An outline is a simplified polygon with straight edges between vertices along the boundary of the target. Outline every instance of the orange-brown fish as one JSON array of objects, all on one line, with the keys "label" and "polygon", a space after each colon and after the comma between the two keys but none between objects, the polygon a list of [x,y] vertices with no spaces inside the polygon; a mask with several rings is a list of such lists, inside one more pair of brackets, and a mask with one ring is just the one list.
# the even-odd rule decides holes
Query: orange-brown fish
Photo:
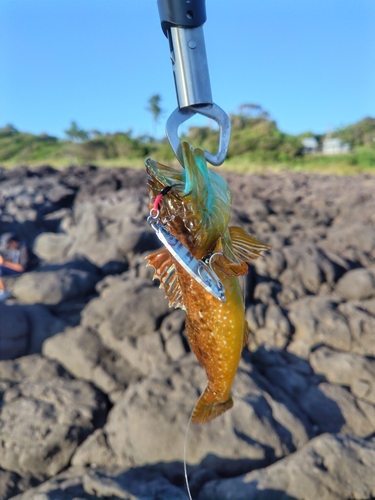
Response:
[{"label": "orange-brown fish", "polygon": [[248,325],[245,318],[244,303],[238,276],[246,274],[248,269],[246,263],[259,257],[262,251],[269,249],[268,245],[259,242],[240,227],[228,227],[232,194],[226,182],[218,175],[208,169],[203,151],[199,149],[191,150],[189,143],[182,143],[184,169],[180,171],[160,164],[151,159],[146,160],[151,210],[156,196],[167,186],[174,186],[162,200],[160,216],[166,227],[190,252],[198,260],[208,257],[214,254],[212,268],[225,287],[226,302],[222,302],[210,294],[194,279],[185,270],[174,258],[165,247],[146,257],[155,270],[154,279],[158,278],[168,297],[170,307],[179,307],[187,311],[186,329],[190,344],[199,362],[205,368],[208,380],[207,388],[197,402],[192,417],[193,423],[204,423],[218,416],[232,407],[233,402],[230,391],[240,359],[242,350],[248,339]]}]

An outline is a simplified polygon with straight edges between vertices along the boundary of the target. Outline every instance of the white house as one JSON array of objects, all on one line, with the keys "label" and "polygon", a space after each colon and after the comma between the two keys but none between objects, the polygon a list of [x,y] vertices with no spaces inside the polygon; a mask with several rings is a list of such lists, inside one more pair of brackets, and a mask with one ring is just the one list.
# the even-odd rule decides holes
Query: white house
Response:
[{"label": "white house", "polygon": [[350,145],[347,143],[342,142],[341,140],[342,139],[329,137],[323,140],[322,153],[327,155],[340,154],[345,154],[349,152],[350,150]]},{"label": "white house", "polygon": [[305,154],[309,154],[316,153],[318,150],[318,142],[316,138],[314,137],[307,137],[303,139],[302,138],[303,149],[303,153]]}]

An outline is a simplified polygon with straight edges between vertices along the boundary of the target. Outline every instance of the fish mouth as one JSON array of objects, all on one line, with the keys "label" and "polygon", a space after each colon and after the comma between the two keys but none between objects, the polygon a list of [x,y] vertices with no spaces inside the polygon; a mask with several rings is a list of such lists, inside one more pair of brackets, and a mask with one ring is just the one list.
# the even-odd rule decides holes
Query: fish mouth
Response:
[{"label": "fish mouth", "polygon": [[199,149],[192,149],[190,145],[186,142],[182,142],[181,146],[183,159],[183,170],[178,170],[161,164],[150,158],[146,160],[145,164],[148,174],[150,187],[156,192],[159,192],[167,186],[174,186],[170,193],[180,199],[191,198],[192,202],[202,208],[206,206],[213,194],[209,172],[203,150]]}]

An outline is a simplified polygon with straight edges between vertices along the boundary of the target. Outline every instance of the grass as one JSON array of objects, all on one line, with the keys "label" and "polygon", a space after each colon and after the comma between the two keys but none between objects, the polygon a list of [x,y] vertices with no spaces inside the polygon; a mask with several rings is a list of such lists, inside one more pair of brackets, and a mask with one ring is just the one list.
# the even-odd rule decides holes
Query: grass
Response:
[{"label": "grass", "polygon": [[[319,154],[303,155],[303,137],[314,136],[310,133],[295,136],[286,134],[279,130],[275,121],[271,120],[268,113],[258,106],[246,105],[241,107],[240,114],[231,115],[232,131],[227,160],[219,169],[241,173],[256,173],[290,171],[312,172],[319,174],[354,175],[361,173],[375,174],[375,118],[367,117],[354,124],[337,131],[335,136],[348,143],[351,148],[351,153],[331,156]],[[158,141],[149,136],[134,137],[131,130],[126,132],[102,133],[95,131],[88,132],[81,130],[72,122],[68,141],[45,134],[35,135],[19,131],[10,124],[0,129],[0,166],[11,168],[17,165],[28,165],[32,166],[49,165],[60,169],[73,164],[90,164],[105,167],[121,167],[144,168],[144,161],[148,156],[166,165],[179,165],[167,140]],[[195,146],[199,146],[210,151],[216,151],[218,143],[218,131],[208,127],[191,127],[186,137],[181,138]],[[315,136],[320,149],[324,147],[324,136]]]},{"label": "grass", "polygon": [[[305,157],[289,162],[275,162],[269,163],[260,161],[252,158],[248,155],[243,155],[227,159],[219,168],[219,170],[230,171],[243,174],[250,174],[279,173],[285,171],[294,171],[307,172],[319,174],[344,176],[349,175],[355,175],[363,173],[375,175],[375,165],[364,165],[360,163],[353,163],[353,159],[351,155],[341,155],[333,156],[313,155]],[[147,156],[143,158],[126,157],[108,158],[97,160],[88,161],[73,154],[64,154],[53,149],[53,156],[43,155],[43,158],[34,159],[30,155],[28,159],[23,159],[24,155],[17,156],[11,160],[1,161],[0,166],[4,167],[8,169],[21,165],[27,165],[33,167],[48,165],[58,169],[62,169],[70,165],[87,164],[92,164],[106,168],[113,168],[128,167],[136,169],[142,169]],[[179,165],[176,159],[170,160],[164,160],[156,154],[149,155],[161,163],[176,167]],[[47,153],[47,147],[43,150]],[[212,168],[216,170],[217,166]]]},{"label": "grass", "polygon": [[[60,169],[71,165],[84,164],[91,164],[103,167],[129,167],[137,169],[144,168],[144,161],[149,156],[166,165],[177,166],[178,163],[167,141],[157,142],[145,142],[135,139],[124,133],[102,136],[96,139],[80,143],[60,140],[45,134],[38,136],[17,131],[8,126],[0,130],[0,166],[7,168],[12,168],[19,165],[28,165],[32,167],[47,165]],[[283,161],[267,156],[269,152],[261,150],[250,151],[235,155],[232,142],[232,149],[227,159],[220,169],[244,174],[289,171],[313,172],[318,174],[355,175],[360,173],[375,174],[375,147],[359,146],[351,154],[334,155],[330,156],[319,154],[299,156]],[[199,138],[194,138],[191,143],[200,144]]]},{"label": "grass", "polygon": [[31,160],[26,162],[18,161],[15,162],[11,160],[0,162],[0,167],[10,169],[22,165],[26,165],[32,167],[38,167],[47,165],[57,169],[62,169],[72,165],[92,164],[99,167],[112,168],[117,168],[128,167],[136,169],[144,168],[144,160],[124,157],[91,161],[86,160],[73,155],[58,158],[54,157],[49,158],[47,157],[42,160]]},{"label": "grass", "polygon": [[[348,154],[327,156],[322,154],[302,155],[303,149],[302,136],[290,136],[277,129],[276,123],[263,114],[255,117],[246,113],[231,116],[232,132],[227,161],[219,169],[241,173],[257,173],[291,171],[313,172],[318,174],[355,175],[361,173],[375,174],[375,119],[368,117],[336,133],[351,145],[352,151]],[[59,139],[46,134],[35,135],[19,131],[10,124],[0,129],[0,165],[9,168],[19,165],[28,165],[33,167],[47,165],[60,169],[75,164],[88,164],[106,167],[121,167],[144,168],[144,162],[147,157],[151,157],[163,164],[172,166],[179,165],[167,140],[158,141],[149,136],[132,137],[132,131],[101,134],[97,132],[85,133],[88,138],[72,137],[68,140]],[[187,137],[181,138],[193,144],[214,152],[218,144],[218,132],[208,127],[192,127]],[[319,137],[319,145],[323,145],[323,138]]]},{"label": "grass", "polygon": [[356,163],[354,155],[341,155],[327,156],[317,155],[304,156],[288,162],[274,162],[270,163],[260,162],[248,155],[243,155],[228,159],[221,168],[227,171],[231,171],[244,174],[249,173],[254,173],[261,174],[271,172],[278,173],[284,171],[296,171],[305,172],[328,175],[338,175],[342,176],[349,175],[356,175],[362,173],[375,175],[375,161],[373,165]]}]

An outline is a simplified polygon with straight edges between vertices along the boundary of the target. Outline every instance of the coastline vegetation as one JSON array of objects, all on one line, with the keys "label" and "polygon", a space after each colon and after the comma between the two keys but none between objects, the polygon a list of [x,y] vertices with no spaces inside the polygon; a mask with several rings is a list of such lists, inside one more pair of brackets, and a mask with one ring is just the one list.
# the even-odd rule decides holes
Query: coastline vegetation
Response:
[{"label": "coastline vegetation", "polygon": [[[333,131],[329,135],[340,139],[351,147],[349,153],[327,155],[320,152],[325,136],[318,136],[308,132],[296,136],[284,133],[278,129],[277,125],[261,107],[251,104],[241,105],[237,114],[231,115],[232,130],[227,159],[224,165],[220,168],[244,173],[289,170],[298,170],[329,174],[350,175],[362,172],[375,173],[375,118],[367,117],[352,125]],[[136,168],[143,167],[145,158],[151,156],[163,163],[172,164],[177,162],[166,139],[158,140],[151,136],[134,136],[131,130],[123,132],[103,133],[97,130],[86,131],[80,128],[74,120],[65,132],[66,138],[62,139],[45,134],[36,135],[20,131],[10,124],[0,128],[0,167],[11,168],[18,165],[28,165],[32,166],[49,165],[58,168],[74,164],[90,163],[100,166],[128,166]],[[218,131],[206,125],[206,127],[190,127],[185,138],[192,144],[211,151],[216,151],[218,143]],[[302,142],[305,137],[315,137],[319,152],[307,155]]]}]

